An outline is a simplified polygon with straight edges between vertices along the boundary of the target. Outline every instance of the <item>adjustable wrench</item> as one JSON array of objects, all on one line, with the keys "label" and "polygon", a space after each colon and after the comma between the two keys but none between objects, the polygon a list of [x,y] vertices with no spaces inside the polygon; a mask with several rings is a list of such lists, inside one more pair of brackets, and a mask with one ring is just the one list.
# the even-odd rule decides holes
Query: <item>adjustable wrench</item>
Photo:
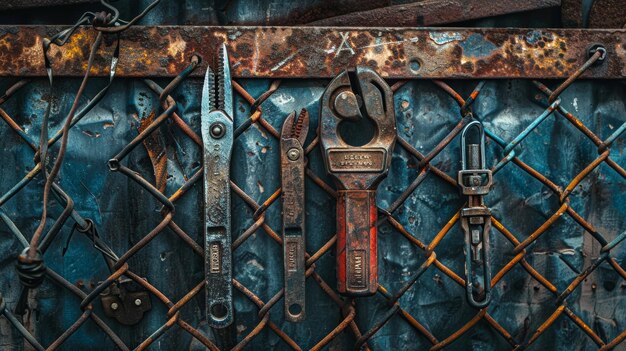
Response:
[{"label": "adjustable wrench", "polygon": [[283,234],[285,301],[284,299],[285,317],[287,321],[298,322],[304,319],[305,315],[305,228],[305,164],[304,145],[309,127],[309,117],[307,109],[303,109],[296,120],[295,112],[290,114],[284,122],[281,132],[280,146],[281,162],[281,173]]},{"label": "adjustable wrench", "polygon": [[[458,174],[458,183],[464,196],[468,196],[467,205],[461,211],[461,225],[465,234],[465,251],[466,291],[468,303],[472,306],[478,308],[484,308],[489,304],[491,297],[491,278],[489,240],[489,236],[491,224],[491,211],[483,204],[483,196],[488,193],[492,184],[492,172],[486,168],[485,156],[484,133],[483,125],[480,121],[474,120],[464,127],[461,136],[462,169]],[[475,269],[475,265],[482,266],[482,272]]]},{"label": "adjustable wrench", "polygon": [[206,308],[207,321],[210,326],[216,328],[222,328],[231,324],[233,320],[232,291],[232,271],[230,193],[230,160],[233,144],[233,97],[229,63],[226,46],[222,44],[218,53],[218,61],[217,83],[215,75],[209,66],[206,72],[202,94],[201,111],[201,129],[204,148],[205,224],[205,266],[207,303]]},{"label": "adjustable wrench", "polygon": [[[357,67],[355,71],[346,71],[337,76],[326,89],[322,97],[320,113],[320,140],[326,169],[337,185],[337,258],[338,292],[351,296],[367,296],[375,293],[378,287],[377,272],[377,219],[376,190],[379,183],[386,177],[391,161],[391,155],[396,139],[396,126],[392,91],[386,82],[375,72],[369,68]],[[338,129],[343,121],[356,121],[366,117],[375,127],[374,137],[362,146],[352,146],[345,141]]]}]

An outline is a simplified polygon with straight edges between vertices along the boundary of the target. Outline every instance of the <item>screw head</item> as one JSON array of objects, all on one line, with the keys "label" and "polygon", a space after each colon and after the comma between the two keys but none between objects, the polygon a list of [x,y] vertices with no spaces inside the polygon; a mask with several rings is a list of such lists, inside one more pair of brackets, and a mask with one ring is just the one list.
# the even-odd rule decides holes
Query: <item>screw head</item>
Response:
[{"label": "screw head", "polygon": [[110,306],[111,309],[115,311],[116,310],[120,307],[119,306],[117,303],[113,302]]},{"label": "screw head", "polygon": [[288,159],[292,161],[299,159],[300,155],[300,151],[296,148],[292,148],[288,150],[287,155]]},{"label": "screw head", "polygon": [[215,122],[217,123],[213,123],[210,127],[210,133],[213,138],[218,139],[224,136],[225,132],[225,125],[219,122]]},{"label": "screw head", "polygon": [[136,306],[140,306],[142,304],[142,300],[138,298],[134,301],[134,302]]}]

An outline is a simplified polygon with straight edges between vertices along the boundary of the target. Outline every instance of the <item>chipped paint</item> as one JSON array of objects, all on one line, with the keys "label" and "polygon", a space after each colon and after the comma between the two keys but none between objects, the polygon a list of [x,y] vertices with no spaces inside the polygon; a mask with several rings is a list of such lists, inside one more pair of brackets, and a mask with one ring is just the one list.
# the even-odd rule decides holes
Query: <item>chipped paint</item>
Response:
[{"label": "chipped paint", "polygon": [[450,42],[463,40],[465,38],[458,32],[430,32],[429,35],[430,39],[439,45],[442,45]]},{"label": "chipped paint", "polygon": [[[202,66],[214,61],[214,47],[225,41],[231,56],[232,75],[237,78],[329,78],[348,68],[358,65],[371,67],[387,78],[507,78],[565,78],[571,75],[585,62],[588,47],[595,43],[604,43],[610,59],[589,69],[583,74],[583,78],[621,79],[626,73],[626,51],[621,43],[626,42],[626,30],[547,29],[535,30],[508,28],[477,28],[456,30],[396,28],[352,28],[348,30],[329,27],[230,27],[162,26],[158,27],[132,27],[121,36],[120,59],[115,75],[120,77],[173,76],[185,68],[194,53],[203,57]],[[54,28],[39,26],[23,26],[16,30],[11,26],[0,26],[0,76],[44,76],[41,39],[54,32]],[[53,46],[49,52],[55,74],[66,76],[82,76],[89,45],[95,36],[95,32],[89,28],[80,28],[70,42],[62,47]],[[114,40],[106,36],[95,58],[92,74],[107,77]],[[204,70],[198,69],[191,75],[200,76]]]},{"label": "chipped paint", "polygon": [[174,33],[174,35],[170,37],[169,44],[167,48],[167,49],[169,56],[174,57],[174,59],[178,55],[180,55],[185,52],[185,49],[187,44],[178,33]]},{"label": "chipped paint", "polygon": [[498,47],[490,41],[486,39],[480,34],[472,34],[465,40],[460,43],[460,46],[463,50],[463,55],[470,57],[481,57],[490,56],[494,51]]}]

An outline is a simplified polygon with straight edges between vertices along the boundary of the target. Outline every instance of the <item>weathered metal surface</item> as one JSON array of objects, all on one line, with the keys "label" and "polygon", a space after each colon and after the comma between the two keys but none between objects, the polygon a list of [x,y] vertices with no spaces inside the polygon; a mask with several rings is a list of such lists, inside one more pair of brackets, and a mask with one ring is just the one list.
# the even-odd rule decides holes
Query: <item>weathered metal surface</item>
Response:
[{"label": "weathered metal surface", "polygon": [[589,13],[588,26],[591,28],[626,28],[626,3],[622,0],[594,0]]},{"label": "weathered metal surface", "polygon": [[[392,91],[382,78],[369,68],[357,67],[355,71],[346,71],[335,78],[326,89],[320,101],[320,140],[326,169],[337,185],[337,242],[336,246],[338,291],[343,294],[351,296],[365,296],[374,294],[378,288],[377,247],[377,221],[376,190],[379,184],[387,175],[391,162],[391,155],[396,139],[396,125]],[[355,138],[354,133],[367,138]]]},{"label": "weathered metal surface", "polygon": [[305,173],[305,156],[304,145],[309,129],[309,117],[307,109],[302,109],[297,118],[295,112],[291,113],[285,121],[281,130],[280,149],[282,204],[283,263],[284,269],[285,293],[284,303],[285,313],[285,319],[292,322],[302,321],[305,317],[306,296],[305,281],[306,266],[305,257],[306,250]]},{"label": "weathered metal surface", "polygon": [[[452,178],[460,165],[459,141],[455,138],[422,168],[416,156],[435,151],[461,118],[458,104],[432,81],[410,81],[394,92],[398,134],[405,142],[396,144],[389,175],[379,186],[377,205],[394,216],[378,226],[379,282],[391,295],[406,291],[394,306],[402,308],[366,342],[373,350],[426,350],[445,340],[445,350],[512,350],[512,344],[534,340],[527,350],[587,350],[599,348],[584,330],[562,315],[547,329],[541,325],[563,306],[555,306],[556,296],[601,256],[601,245],[566,212],[527,248],[524,258],[498,279],[487,315],[461,335],[455,332],[481,314],[466,304],[464,286],[454,280],[463,275],[463,233],[454,217],[465,202]],[[486,199],[499,222],[492,232],[492,257],[494,270],[515,262],[511,240],[524,240],[559,209],[559,193],[548,185],[552,182],[562,189],[598,155],[597,147],[578,127],[604,140],[624,126],[626,86],[617,81],[577,81],[560,95],[560,106],[573,115],[552,114],[513,149],[521,164],[510,162],[494,175],[495,186]],[[153,196],[124,176],[107,172],[106,160],[136,137],[136,118],[146,118],[154,110],[161,111],[161,102],[148,86],[133,80],[119,80],[96,108],[72,128],[67,165],[58,184],[71,194],[77,211],[94,221],[103,239],[120,255],[150,232],[160,219]],[[283,254],[271,231],[280,229],[280,200],[259,211],[268,226],[250,235],[256,209],[236,194],[233,198],[233,234],[241,243],[234,251],[234,278],[246,289],[235,293],[237,340],[251,340],[248,349],[286,350],[284,339],[292,340],[302,349],[310,349],[345,321],[335,302],[313,279],[307,279],[307,319],[296,326],[284,321],[281,301]],[[130,260],[132,270],[148,278],[171,302],[185,301],[178,317],[215,341],[205,321],[203,291],[191,299],[182,298],[204,280],[202,183],[200,179],[176,203],[175,222],[199,244],[195,249],[167,228]],[[324,80],[284,83],[261,105],[263,118],[237,137],[231,175],[234,183],[259,204],[271,203],[272,194],[281,186],[278,175],[278,140],[275,134],[290,111],[305,106],[311,113],[311,127],[319,125],[319,98],[328,82]],[[508,155],[496,140],[512,141],[544,112],[543,93],[528,81],[487,81],[471,107],[492,134],[488,135],[486,155],[489,169]],[[605,262],[592,272],[569,297],[566,304],[609,345],[625,330],[623,278]],[[603,162],[570,194],[572,208],[610,242],[626,229],[623,176]],[[308,154],[313,177],[307,177],[307,247],[319,258],[310,269],[334,288],[335,270],[334,246],[328,244],[335,232],[335,198],[320,187],[331,182],[325,175],[319,145]],[[63,243],[69,229],[67,225],[44,258],[47,266],[87,293],[111,273],[89,240],[76,234],[65,256],[61,256]],[[46,348],[80,317],[80,297],[47,278],[36,293],[37,307],[27,326]],[[175,194],[198,168],[202,149],[175,124],[163,123],[163,134],[173,136],[166,145],[169,152],[167,194]],[[34,141],[40,132],[36,118],[44,113],[48,82],[43,79],[33,80],[2,106]],[[4,121],[0,126],[5,167],[2,191],[11,188],[34,164],[31,150]],[[124,327],[103,314],[96,299],[93,314],[102,318],[131,350],[164,325],[169,308],[152,291],[153,307],[136,329]],[[20,293],[15,270],[15,257],[23,247],[3,222],[0,233],[2,292],[7,310],[13,310]],[[41,210],[41,184],[34,181],[1,209],[26,233]],[[180,117],[199,134],[200,80],[185,80],[172,94],[178,103]],[[63,343],[61,350],[114,350],[117,345],[89,321]],[[356,324],[363,335],[392,307],[382,292],[375,297],[357,300]],[[156,350],[205,349],[189,332],[175,324],[151,345]],[[432,266],[405,291],[427,254],[418,244],[430,245],[438,234],[448,232],[434,250],[439,267],[451,269],[444,272]],[[0,348],[22,350],[25,340],[5,318],[0,316]],[[141,144],[125,161],[143,176],[152,179],[153,167]],[[245,125],[256,111],[248,96],[235,95],[235,126]],[[51,124],[57,128],[79,82],[68,79],[57,82],[56,90],[70,93],[64,100],[53,100],[61,111]],[[271,83],[264,79],[238,80],[252,98],[264,95]],[[354,349],[355,337],[348,327],[328,344],[333,349]],[[610,160],[626,166],[624,133],[610,145]],[[468,96],[476,81],[454,82],[460,95]],[[107,81],[93,80],[84,95],[95,96]],[[490,315],[512,338],[503,338],[486,319]],[[625,249],[622,242],[610,251],[621,263]],[[559,290],[551,290],[533,277],[542,275]],[[522,167],[525,163],[542,174],[532,178]],[[418,187],[406,188],[414,179],[425,179]],[[420,333],[411,319],[428,328]],[[527,274],[524,264],[540,273]],[[532,337],[540,326],[542,335]]]},{"label": "weathered metal surface", "polygon": [[230,170],[230,166],[234,135],[233,120],[234,113],[233,96],[228,56],[225,46],[220,46],[218,50],[220,54],[216,77],[211,69],[207,69],[202,92],[201,127],[203,144],[204,184],[204,217],[206,294],[207,298],[206,313],[208,324],[215,328],[224,328],[231,324],[234,319],[232,296],[232,252]]},{"label": "weathered metal surface", "polygon": [[28,1],[20,0],[3,0],[0,4],[0,10],[6,10],[19,9],[41,7],[62,6],[73,5],[98,2],[98,0],[26,0]]},{"label": "weathered metal surface", "polygon": [[327,18],[309,23],[316,26],[361,26],[394,27],[431,26],[459,22],[468,20],[540,9],[559,6],[561,0],[527,0],[523,1],[513,0],[486,1],[482,0],[426,0],[413,3],[384,7],[371,10],[363,9],[359,11],[339,16]]},{"label": "weathered metal surface", "polygon": [[368,10],[393,5],[403,0],[344,0],[340,1],[332,0],[301,0],[299,1],[284,1],[279,3],[270,3],[268,8],[261,8],[258,3],[248,1],[234,2],[230,2],[226,5],[225,12],[228,14],[238,14],[237,18],[231,17],[227,24],[232,25],[272,25],[287,26],[300,25],[330,17],[338,16],[358,11]]},{"label": "weathered metal surface", "polygon": [[[250,126],[237,137],[231,176],[241,193],[233,197],[233,234],[239,237],[234,260],[237,317],[231,343],[206,325],[201,284],[204,280],[203,249],[202,180],[188,189],[189,176],[201,166],[201,142],[174,114],[161,125],[168,152],[167,194],[177,194],[175,221],[187,234],[166,229],[146,245],[145,237],[160,219],[154,210],[160,206],[154,196],[127,177],[108,173],[105,161],[136,138],[136,121],[160,110],[163,102],[150,88],[135,80],[117,80],[103,100],[72,128],[66,162],[57,184],[69,192],[78,212],[93,219],[103,238],[120,255],[139,241],[145,242],[129,262],[131,270],[150,278],[151,296],[159,300],[136,328],[123,327],[103,314],[97,301],[84,314],[92,317],[78,329],[72,328],[82,312],[78,305],[110,271],[86,236],[75,235],[69,250],[62,257],[61,245],[69,229],[67,224],[44,256],[46,266],[67,280],[61,282],[46,278],[41,287],[31,293],[32,311],[18,322],[9,311],[15,307],[20,288],[14,267],[15,257],[23,247],[8,221],[0,226],[1,273],[0,320],[0,349],[20,350],[40,343],[46,347],[71,350],[154,349],[213,349],[207,338],[226,351],[240,341],[249,349],[355,349],[355,344],[376,350],[455,350],[490,351],[515,349],[562,350],[623,349],[626,315],[623,273],[614,268],[624,264],[624,173],[613,165],[626,165],[624,147],[625,85],[618,81],[578,81],[558,93],[559,108],[523,138],[518,138],[546,107],[542,97],[546,91],[528,81],[487,81],[472,109],[490,133],[486,144],[489,168],[502,159],[512,161],[493,174],[496,184],[487,199],[494,213],[493,268],[505,267],[495,275],[492,302],[487,312],[478,312],[464,303],[462,235],[455,216],[463,202],[452,176],[459,166],[459,142],[442,143],[460,120],[459,107],[440,87],[440,82],[413,80],[395,90],[394,98],[399,136],[404,140],[395,148],[389,176],[381,183],[377,201],[382,213],[393,213],[379,227],[379,296],[365,299],[339,301],[326,283],[334,280],[334,196],[326,181],[318,147],[310,151],[307,183],[308,241],[312,278],[307,281],[308,317],[298,326],[282,320],[282,249],[273,230],[280,227],[280,201],[270,201],[281,181],[278,175],[278,133],[284,117],[296,108],[306,107],[311,113],[313,126],[318,125],[318,102],[327,80],[287,81],[268,95],[269,80],[237,79],[245,89],[245,96],[236,96],[235,126]],[[58,131],[79,83],[72,79],[55,79],[54,96],[49,96],[46,79],[34,79],[1,107],[16,120],[14,124],[1,123],[3,156],[2,191],[12,188],[33,166],[33,153],[10,126],[18,126],[18,134],[36,142],[47,100],[52,102],[51,128]],[[1,209],[27,235],[41,212],[41,175]],[[199,134],[200,80],[189,80],[170,90],[181,119]],[[145,23],[186,23],[205,2],[187,0],[184,5],[163,2]],[[478,25],[551,27],[557,25],[551,17],[521,15],[518,19],[490,19]],[[124,161],[150,181],[154,172],[147,154],[139,147]],[[84,97],[97,97],[106,81],[96,79],[87,84]],[[474,88],[474,80],[454,82],[457,98]],[[89,320],[97,316],[116,333],[106,333]],[[516,256],[512,248],[529,236],[533,241]],[[420,265],[429,252],[435,263],[424,272]],[[263,228],[251,233],[256,218],[264,219]],[[277,3],[264,0],[254,3],[269,9]],[[509,140],[516,140],[517,147],[503,151]],[[426,179],[420,186],[406,185],[414,179]],[[76,331],[61,344],[54,341],[72,331]],[[33,335],[18,331],[22,321]],[[563,197],[567,198],[567,213],[562,213]],[[596,163],[599,150],[605,162]],[[50,214],[59,220],[60,208]]]},{"label": "weathered metal surface", "polygon": [[561,0],[561,6],[560,10],[561,24],[563,27],[570,28],[579,28],[584,27],[583,4],[583,0]]},{"label": "weathered metal surface", "polygon": [[[334,77],[346,68],[361,65],[373,68],[385,78],[565,78],[574,73],[586,60],[588,47],[598,43],[607,47],[608,59],[585,72],[582,78],[623,78],[626,74],[626,30],[531,29],[431,29],[283,27],[209,27],[173,26],[169,27],[132,27],[122,34],[117,77],[173,76],[187,66],[192,54],[197,53],[204,58],[203,65],[214,61],[215,47],[225,41],[231,54],[232,75],[236,77],[275,78]],[[45,76],[42,46],[43,38],[54,34],[62,28],[29,26],[0,26],[0,76]],[[81,76],[85,68],[83,64],[89,53],[88,47],[95,36],[94,31],[85,28],[78,31],[69,43],[60,48],[52,46],[49,53],[55,75]],[[105,36],[106,47],[99,51],[92,71],[94,75],[105,76],[109,75],[108,58],[114,48],[115,36]],[[200,76],[200,69],[191,74]]]}]

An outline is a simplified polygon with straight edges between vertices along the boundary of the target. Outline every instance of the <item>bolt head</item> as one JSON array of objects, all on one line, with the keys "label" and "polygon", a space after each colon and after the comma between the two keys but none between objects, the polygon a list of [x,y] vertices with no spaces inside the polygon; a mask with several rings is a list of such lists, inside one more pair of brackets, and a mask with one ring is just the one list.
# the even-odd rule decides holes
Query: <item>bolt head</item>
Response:
[{"label": "bolt head", "polygon": [[359,107],[359,103],[357,98],[355,94],[351,91],[343,91],[336,96],[334,102],[334,109],[337,113],[339,117],[350,120],[356,120],[361,117]]},{"label": "bolt head", "polygon": [[225,128],[224,124],[217,122],[210,126],[210,133],[213,138],[218,139],[224,136],[225,132]]},{"label": "bolt head", "polygon": [[111,309],[115,311],[116,310],[120,307],[119,306],[117,303],[113,302],[110,306]]},{"label": "bolt head", "polygon": [[287,155],[289,160],[294,161],[300,158],[300,151],[296,148],[290,148],[292,149],[288,150]]},{"label": "bolt head", "polygon": [[134,302],[136,306],[140,306],[142,304],[142,300],[138,298],[138,300],[137,298]]}]

